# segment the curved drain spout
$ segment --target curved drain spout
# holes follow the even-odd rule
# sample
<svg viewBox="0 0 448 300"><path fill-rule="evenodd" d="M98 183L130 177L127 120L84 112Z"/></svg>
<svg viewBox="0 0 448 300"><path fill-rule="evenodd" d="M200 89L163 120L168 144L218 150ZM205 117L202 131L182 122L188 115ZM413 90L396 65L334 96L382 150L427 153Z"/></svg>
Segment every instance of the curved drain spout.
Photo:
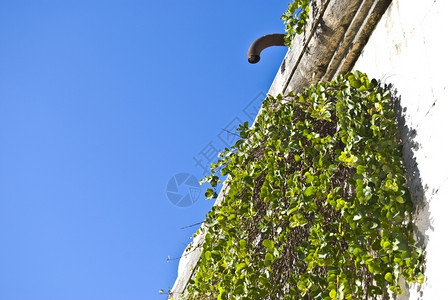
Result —
<svg viewBox="0 0 448 300"><path fill-rule="evenodd" d="M256 63L261 60L260 59L260 55L261 51L268 47L273 46L285 46L284 42L284 38L285 34L269 34L261 37L257 39L253 42L249 48L247 56L248 58L249 63L255 64Z"/></svg>

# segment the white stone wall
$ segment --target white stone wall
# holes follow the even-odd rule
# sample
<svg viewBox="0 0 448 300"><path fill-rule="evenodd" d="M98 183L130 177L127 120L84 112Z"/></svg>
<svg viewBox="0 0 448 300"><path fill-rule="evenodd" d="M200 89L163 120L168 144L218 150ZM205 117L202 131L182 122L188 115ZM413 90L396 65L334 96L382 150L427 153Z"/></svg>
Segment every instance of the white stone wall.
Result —
<svg viewBox="0 0 448 300"><path fill-rule="evenodd" d="M375 29L354 68L366 73L372 78L377 78L385 82L393 84L401 98L401 104L403 117L402 132L404 143L404 156L414 201L417 205L418 211L415 220L418 231L417 236L420 242L426 245L427 254L426 271L426 283L421 287L411 287L400 299L447 299L445 271L448 270L448 261L446 257L448 250L448 179L448 98L448 65L446 57L448 48L447 35L445 31L448 27L448 5L446 0L424 0L420 1L402 0L394 0Z"/></svg>

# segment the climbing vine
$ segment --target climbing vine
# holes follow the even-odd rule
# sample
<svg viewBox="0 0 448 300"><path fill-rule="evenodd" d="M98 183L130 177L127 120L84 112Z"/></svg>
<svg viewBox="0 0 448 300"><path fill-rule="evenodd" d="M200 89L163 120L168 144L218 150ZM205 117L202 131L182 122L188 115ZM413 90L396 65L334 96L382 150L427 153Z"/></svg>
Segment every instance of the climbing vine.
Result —
<svg viewBox="0 0 448 300"><path fill-rule="evenodd" d="M364 299L383 295L403 293L398 278L403 278L408 282L423 282L422 264L423 254L413 238L411 215L413 208L406 185L390 92L360 72L353 72L327 83L319 83L304 89L302 93L266 98L256 122L250 128L247 122L239 127L240 140L232 147L223 151L218 161L212 165L211 175L204 179L213 186L206 193L207 198L216 198L219 181L218 170L227 177L225 194L220 205L215 205L206 217L202 254L184 295L185 299Z"/></svg>
<svg viewBox="0 0 448 300"><path fill-rule="evenodd" d="M287 10L285 12L281 17L285 24L285 45L290 46L295 34L299 34L303 32L303 29L308 19L309 13L309 5L311 0L293 0L288 6Z"/></svg>

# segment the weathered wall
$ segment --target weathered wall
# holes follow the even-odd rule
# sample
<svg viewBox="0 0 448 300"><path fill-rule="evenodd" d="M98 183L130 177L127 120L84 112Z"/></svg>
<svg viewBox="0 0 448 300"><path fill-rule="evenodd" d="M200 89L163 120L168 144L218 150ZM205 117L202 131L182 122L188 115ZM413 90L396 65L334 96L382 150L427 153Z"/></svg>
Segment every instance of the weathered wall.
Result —
<svg viewBox="0 0 448 300"><path fill-rule="evenodd" d="M448 26L448 5L446 1L438 0L422 1L394 0L391 4L374 31L354 67L384 82L392 83L401 97L401 105L403 118L402 131L404 142L404 155L413 199L419 209L415 219L420 242L426 245L427 254L426 273L426 283L420 288L414 287L400 299L446 299L446 280L444 274L448 268L448 262L445 255L448 235L448 219L446 215L448 208L448 143L447 135L448 127L446 123L448 112L448 64L445 57L448 48L444 31Z"/></svg>
<svg viewBox="0 0 448 300"><path fill-rule="evenodd" d="M418 231L418 240L427 247L427 256L426 283L421 287L412 287L399 299L445 299L443 287L444 282L443 271L448 269L448 264L444 256L444 238L448 232L448 219L445 215L448 207L448 159L444 153L448 146L445 132L444 117L448 112L448 77L444 74L448 68L444 55L446 48L443 30L448 27L448 6L446 0L422 0L418 2L407 0L317 0L309 14L314 18L306 27L304 33L296 37L291 48L288 52L269 91L273 95L293 91L298 92L306 85L322 80L330 80L336 75L354 68L366 73L371 78L376 78L386 83L392 83L397 90L400 97L401 130L404 143L404 157L413 198L418 210L415 220ZM173 289L172 298L177 299L191 277L201 253L200 246L204 235L199 235L194 239L192 248L187 248L179 264L179 274ZM217 205L224 193L217 199Z"/></svg>

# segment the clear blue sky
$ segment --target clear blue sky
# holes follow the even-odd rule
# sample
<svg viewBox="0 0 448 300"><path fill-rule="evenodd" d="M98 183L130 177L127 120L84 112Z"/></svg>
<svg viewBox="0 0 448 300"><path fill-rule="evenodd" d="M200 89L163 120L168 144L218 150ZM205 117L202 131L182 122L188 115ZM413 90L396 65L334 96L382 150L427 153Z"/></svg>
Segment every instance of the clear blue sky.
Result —
<svg viewBox="0 0 448 300"><path fill-rule="evenodd" d="M157 291L172 286L177 275L177 261L166 262L167 257L179 257L197 227L181 230L180 228L203 220L212 203L202 196L191 206L182 208L171 204L166 195L167 183L175 175L184 171L200 179L203 171L192 158L204 159L207 145L222 149L226 138L221 129L231 128L236 121L250 121L245 107L261 93L267 92L287 49L280 46L265 50L259 63L251 66L246 59L247 48L253 40L264 34L283 31L281 16L289 0L188 1L110 0L12 1L0 0L0 300L121 299L165 299Z"/></svg>

